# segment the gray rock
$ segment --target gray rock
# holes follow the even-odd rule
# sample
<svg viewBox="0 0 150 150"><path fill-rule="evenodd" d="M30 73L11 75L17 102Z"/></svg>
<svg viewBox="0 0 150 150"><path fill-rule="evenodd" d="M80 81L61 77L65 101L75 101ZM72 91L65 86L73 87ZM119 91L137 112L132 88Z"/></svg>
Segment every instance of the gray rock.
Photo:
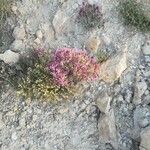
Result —
<svg viewBox="0 0 150 150"><path fill-rule="evenodd" d="M150 41L147 41L143 47L143 53L146 55L150 55Z"/></svg>
<svg viewBox="0 0 150 150"><path fill-rule="evenodd" d="M6 50L4 54L0 54L0 59L4 61L5 63L9 64L13 64L17 62L18 62L20 54L19 56L19 54L14 52L10 50L7 50L7 52Z"/></svg>
<svg viewBox="0 0 150 150"><path fill-rule="evenodd" d="M141 133L141 137L140 150L146 149L149 150L150 148L150 141L149 143L150 135L150 127L148 127L144 129Z"/></svg>
<svg viewBox="0 0 150 150"><path fill-rule="evenodd" d="M26 32L25 34L25 30L22 24L21 26L19 26L15 27L14 32L13 30L13 35L16 40L23 40L25 38Z"/></svg>
<svg viewBox="0 0 150 150"><path fill-rule="evenodd" d="M21 51L21 50L25 50L25 45L22 40L16 40L12 43L11 48L12 50Z"/></svg>

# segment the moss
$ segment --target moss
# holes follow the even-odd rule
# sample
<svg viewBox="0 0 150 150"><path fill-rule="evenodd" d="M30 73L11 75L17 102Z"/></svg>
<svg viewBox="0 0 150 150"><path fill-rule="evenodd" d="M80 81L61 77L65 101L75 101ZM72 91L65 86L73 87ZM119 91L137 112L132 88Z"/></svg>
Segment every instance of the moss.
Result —
<svg viewBox="0 0 150 150"><path fill-rule="evenodd" d="M124 20L125 25L130 25L135 27L139 30L145 32L150 31L150 22L149 18L145 16L143 11L140 7L140 5L138 5L134 0L126 0L128 1L121 2L119 6L119 9L122 16Z"/></svg>

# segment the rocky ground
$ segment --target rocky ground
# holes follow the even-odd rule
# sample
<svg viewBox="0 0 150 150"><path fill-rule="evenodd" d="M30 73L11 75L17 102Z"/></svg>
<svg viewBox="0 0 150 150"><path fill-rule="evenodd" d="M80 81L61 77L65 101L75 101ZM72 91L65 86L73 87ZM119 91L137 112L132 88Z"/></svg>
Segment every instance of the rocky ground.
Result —
<svg viewBox="0 0 150 150"><path fill-rule="evenodd" d="M18 54L23 53L29 49L43 47L49 49L55 49L61 47L73 47L96 51L102 49L111 54L111 58L101 66L101 81L86 86L83 94L72 99L60 102L56 105L47 101L35 100L29 102L16 96L15 91L9 88L1 95L0 106L0 148L3 150L89 150L150 150L150 145L149 141L150 137L150 34L138 32L133 28L124 26L117 10L119 0L89 0L90 3L95 3L101 6L103 15L104 25L99 29L94 29L87 32L76 20L77 13L82 2L81 0L42 0L22 0L16 2L12 5L13 17L8 18L7 22L13 31L13 41L9 47L9 49ZM12 55L11 60L16 61L17 55ZM5 62L9 58L0 56Z"/></svg>

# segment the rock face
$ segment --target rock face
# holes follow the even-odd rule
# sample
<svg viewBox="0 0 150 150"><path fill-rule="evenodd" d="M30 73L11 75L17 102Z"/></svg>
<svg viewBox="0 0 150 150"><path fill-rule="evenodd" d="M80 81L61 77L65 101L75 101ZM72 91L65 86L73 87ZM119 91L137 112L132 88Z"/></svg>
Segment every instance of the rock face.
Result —
<svg viewBox="0 0 150 150"><path fill-rule="evenodd" d="M96 53L99 47L102 43L102 42L99 37L90 37L86 43L86 49L92 52Z"/></svg>
<svg viewBox="0 0 150 150"><path fill-rule="evenodd" d="M149 142L150 138L150 128L148 127L149 128L145 128L141 133L141 137L140 150L144 150L145 149L149 150L150 148L150 140Z"/></svg>
<svg viewBox="0 0 150 150"><path fill-rule="evenodd" d="M69 21L69 17L66 16L62 10L59 10L56 14L53 20L53 25L55 29L55 31L58 35L59 34L64 31L65 27L66 27L65 24L68 23L69 25L68 19Z"/></svg>
<svg viewBox="0 0 150 150"><path fill-rule="evenodd" d="M100 79L102 79L104 81L108 83L112 83L118 79L127 68L127 52L126 50L122 53L124 54L120 54L113 58L109 59L101 65L100 74Z"/></svg>
<svg viewBox="0 0 150 150"><path fill-rule="evenodd" d="M19 59L19 54L14 52L10 50L7 50L4 54L0 54L0 59L4 61L4 62L8 64L12 64L16 63Z"/></svg>

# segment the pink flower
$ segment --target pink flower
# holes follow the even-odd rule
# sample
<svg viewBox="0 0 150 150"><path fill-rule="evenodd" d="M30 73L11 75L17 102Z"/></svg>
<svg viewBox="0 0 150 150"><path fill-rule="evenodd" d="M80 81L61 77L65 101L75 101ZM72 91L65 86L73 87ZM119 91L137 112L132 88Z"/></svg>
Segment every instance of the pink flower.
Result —
<svg viewBox="0 0 150 150"><path fill-rule="evenodd" d="M61 48L63 49L58 49L54 52L52 61L48 64L48 68L50 72L52 72L53 77L56 83L61 86L67 86L73 84L75 84L75 82L83 81L94 80L98 77L99 67L99 65L94 57L90 57L86 51L75 49L65 48Z"/></svg>

